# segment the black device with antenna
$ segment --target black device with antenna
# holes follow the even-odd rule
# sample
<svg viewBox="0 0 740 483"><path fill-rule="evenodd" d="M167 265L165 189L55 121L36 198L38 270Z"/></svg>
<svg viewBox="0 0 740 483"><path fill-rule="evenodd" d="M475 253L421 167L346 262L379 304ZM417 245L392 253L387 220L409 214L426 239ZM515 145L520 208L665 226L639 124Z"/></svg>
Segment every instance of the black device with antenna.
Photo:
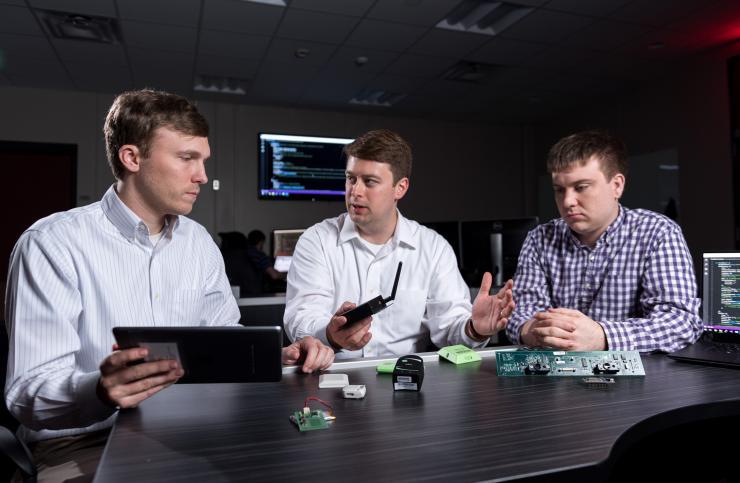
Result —
<svg viewBox="0 0 740 483"><path fill-rule="evenodd" d="M391 294L388 298L384 298L380 295L342 314L347 320L347 323L342 327L344 328L348 327L357 322L379 312L387 307L389 303L395 299L396 292L400 276L402 266L402 262L399 262Z"/></svg>

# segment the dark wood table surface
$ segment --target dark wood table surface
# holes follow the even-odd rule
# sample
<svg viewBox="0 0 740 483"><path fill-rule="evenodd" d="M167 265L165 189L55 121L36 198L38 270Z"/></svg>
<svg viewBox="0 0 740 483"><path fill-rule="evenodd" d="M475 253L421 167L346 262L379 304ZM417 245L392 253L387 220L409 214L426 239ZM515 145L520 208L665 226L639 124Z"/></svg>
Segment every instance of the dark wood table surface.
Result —
<svg viewBox="0 0 740 483"><path fill-rule="evenodd" d="M635 425L658 415L688 407L682 414L700 414L702 406L724 401L723 409L740 415L740 370L680 363L661 355L643 355L647 377L622 377L606 389L589 388L577 377L497 377L495 359L488 350L482 362L458 366L446 362L427 361L421 392L394 392L389 374L377 374L374 367L356 367L357 363L336 363L330 372L349 374L350 383L367 385L365 400L343 400L340 389L318 389L318 375L285 374L281 383L192 385L175 385L143 403L139 408L120 412L94 480L99 483L142 481L366 481L458 481L503 480L554 472L592 470L605 461L618 438ZM303 407L304 398L315 394L333 405L337 418L329 429L301 433L289 420L290 413Z"/></svg>

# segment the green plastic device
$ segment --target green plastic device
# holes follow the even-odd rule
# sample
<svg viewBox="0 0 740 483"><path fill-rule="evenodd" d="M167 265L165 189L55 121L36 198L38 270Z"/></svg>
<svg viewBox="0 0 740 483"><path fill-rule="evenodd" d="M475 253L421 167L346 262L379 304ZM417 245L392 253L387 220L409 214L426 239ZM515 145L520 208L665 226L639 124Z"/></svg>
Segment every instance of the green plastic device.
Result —
<svg viewBox="0 0 740 483"><path fill-rule="evenodd" d="M386 361L388 362L383 362L379 364L376 368L377 372L380 373L385 373L392 374L394 370L396 363L396 361Z"/></svg>
<svg viewBox="0 0 740 483"><path fill-rule="evenodd" d="M586 376L645 376L645 371L638 351L603 351L581 352L524 350L517 351L502 351L496 352L497 372L499 376Z"/></svg>
<svg viewBox="0 0 740 483"><path fill-rule="evenodd" d="M438 351L439 356L455 364L463 364L471 362L480 361L481 357L477 352L463 345L455 345L449 346L443 348Z"/></svg>

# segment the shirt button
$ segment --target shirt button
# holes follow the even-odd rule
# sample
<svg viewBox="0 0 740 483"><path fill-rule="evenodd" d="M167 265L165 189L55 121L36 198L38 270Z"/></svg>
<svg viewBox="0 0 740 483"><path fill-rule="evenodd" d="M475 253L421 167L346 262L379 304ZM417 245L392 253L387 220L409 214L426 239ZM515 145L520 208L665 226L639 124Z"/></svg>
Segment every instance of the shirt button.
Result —
<svg viewBox="0 0 740 483"><path fill-rule="evenodd" d="M589 257L591 261L594 261L595 259L595 255L592 255Z"/></svg>
<svg viewBox="0 0 740 483"><path fill-rule="evenodd" d="M586 284L586 288L589 289L591 289L591 285L590 284Z"/></svg>

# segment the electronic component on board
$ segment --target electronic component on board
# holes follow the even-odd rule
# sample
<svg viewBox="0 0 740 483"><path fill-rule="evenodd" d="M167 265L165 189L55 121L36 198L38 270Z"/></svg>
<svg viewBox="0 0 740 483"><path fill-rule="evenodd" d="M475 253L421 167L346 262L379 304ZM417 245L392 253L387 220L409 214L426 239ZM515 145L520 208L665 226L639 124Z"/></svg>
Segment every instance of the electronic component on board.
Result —
<svg viewBox="0 0 740 483"><path fill-rule="evenodd" d="M327 429L332 421L336 419L332 408L329 404L315 396L309 396L304 402L304 406L302 410L295 411L289 418L298 428L301 432L314 430ZM328 410L317 409L313 410L309 407L309 401L316 401L325 406Z"/></svg>
<svg viewBox="0 0 740 483"><path fill-rule="evenodd" d="M606 351L572 352L557 350L529 350L502 350L496 352L497 374L503 376L644 376L645 373L639 352L635 351Z"/></svg>

